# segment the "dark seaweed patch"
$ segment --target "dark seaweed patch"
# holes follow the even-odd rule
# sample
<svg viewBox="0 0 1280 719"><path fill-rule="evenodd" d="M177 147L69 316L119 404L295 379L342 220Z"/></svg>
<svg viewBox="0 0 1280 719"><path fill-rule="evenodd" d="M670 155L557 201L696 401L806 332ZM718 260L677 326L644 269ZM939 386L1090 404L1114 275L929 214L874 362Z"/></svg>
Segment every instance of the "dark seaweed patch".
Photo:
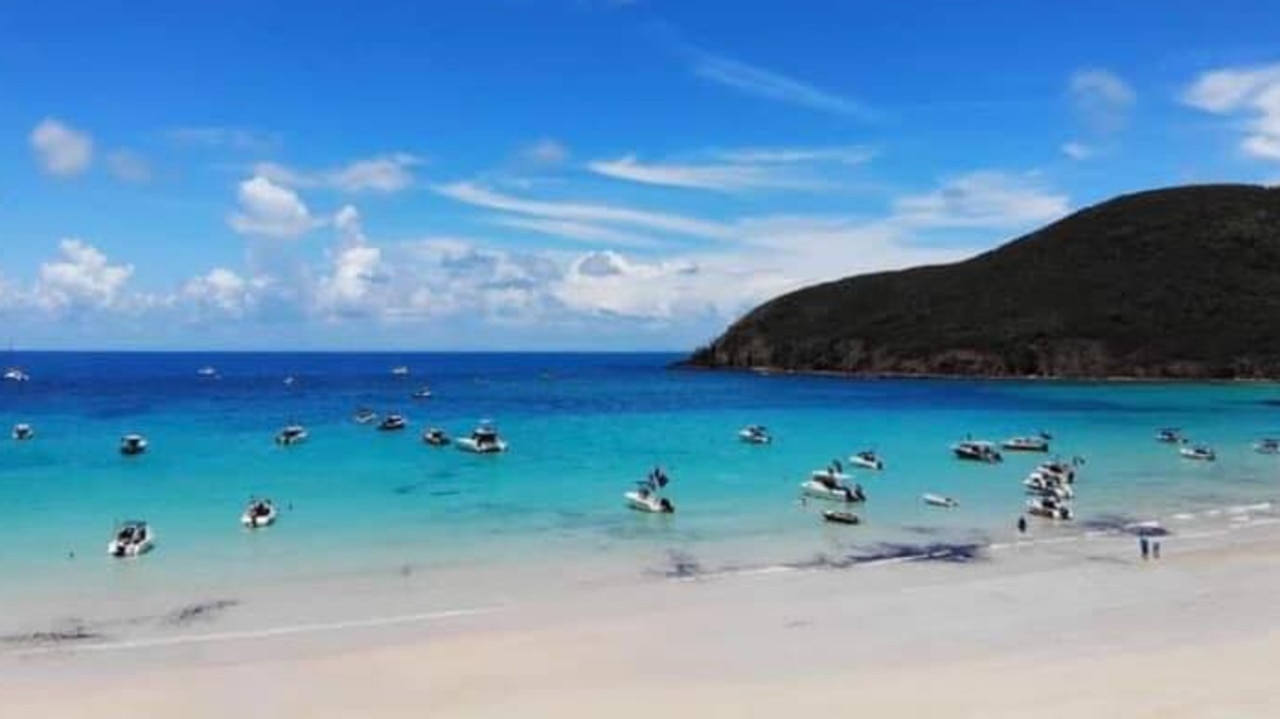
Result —
<svg viewBox="0 0 1280 719"><path fill-rule="evenodd" d="M80 620L73 619L68 621L62 626L47 630L43 630L0 636L0 643L16 645L53 645L78 642L101 638L105 636Z"/></svg>
<svg viewBox="0 0 1280 719"><path fill-rule="evenodd" d="M820 553L808 560L784 565L797 569L846 569L860 565L896 559L962 564L974 562L983 559L981 543L938 543L918 544L886 543L878 545L869 551L857 552L836 556Z"/></svg>
<svg viewBox="0 0 1280 719"><path fill-rule="evenodd" d="M239 604L239 600L228 600L222 599L192 604L179 608L165 617L164 622L171 625L183 625L198 621L211 620L217 615Z"/></svg>
<svg viewBox="0 0 1280 719"><path fill-rule="evenodd" d="M667 578L678 579L694 578L708 573L698 560L692 555L686 552L673 550L667 554L667 566L655 571Z"/></svg>
<svg viewBox="0 0 1280 719"><path fill-rule="evenodd" d="M407 484L399 485L393 488L392 492L397 495L407 495L416 492L425 486L425 482L418 482Z"/></svg>

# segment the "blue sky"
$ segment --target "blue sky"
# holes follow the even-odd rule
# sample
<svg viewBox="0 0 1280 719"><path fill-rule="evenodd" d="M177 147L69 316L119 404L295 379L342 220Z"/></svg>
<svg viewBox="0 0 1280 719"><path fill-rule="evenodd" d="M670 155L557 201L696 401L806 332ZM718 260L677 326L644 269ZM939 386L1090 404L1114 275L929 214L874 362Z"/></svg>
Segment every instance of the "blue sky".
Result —
<svg viewBox="0 0 1280 719"><path fill-rule="evenodd" d="M1265 2L1057 3L662 2L657 0L475 0L463 3L229 1L216 3L116 2L10 3L0 12L0 338L23 347L195 348L684 349L707 340L746 309L779 292L844 275L961 259L1117 192L1192 182L1280 181L1280 16Z"/></svg>

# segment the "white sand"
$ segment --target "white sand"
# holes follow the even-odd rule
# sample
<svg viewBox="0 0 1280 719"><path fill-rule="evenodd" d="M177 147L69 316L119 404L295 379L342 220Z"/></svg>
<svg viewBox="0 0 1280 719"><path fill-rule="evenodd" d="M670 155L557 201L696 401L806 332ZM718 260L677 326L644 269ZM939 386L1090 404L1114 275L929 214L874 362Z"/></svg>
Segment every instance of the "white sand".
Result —
<svg viewBox="0 0 1280 719"><path fill-rule="evenodd" d="M1273 673L1280 651L1280 527L1254 525L1165 540L1166 558L1157 564L1137 561L1135 540L1108 538L995 551L990 561L960 566L920 563L826 571L777 573L578 589L559 598L508 603L490 614L409 616L401 622L278 633L221 634L217 624L152 645L30 654L0 653L0 716L9 717L629 717L771 717L816 710L867 716L1034 717L1084 716L1259 717L1280 715L1280 694Z"/></svg>

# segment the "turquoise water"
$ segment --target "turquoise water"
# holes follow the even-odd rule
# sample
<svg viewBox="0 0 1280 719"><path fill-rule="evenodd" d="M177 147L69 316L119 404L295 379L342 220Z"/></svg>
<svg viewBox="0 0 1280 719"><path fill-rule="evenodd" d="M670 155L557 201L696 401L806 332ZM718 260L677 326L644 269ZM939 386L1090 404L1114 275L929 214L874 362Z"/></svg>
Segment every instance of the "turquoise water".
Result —
<svg viewBox="0 0 1280 719"><path fill-rule="evenodd" d="M387 354L26 354L15 357L34 378L29 384L0 383L0 423L33 423L37 440L0 443L0 495L6 538L0 553L2 569L36 587L112 586L124 572L159 582L237 583L258 576L265 566L279 579L372 566L472 566L487 562L596 560L630 562L675 550L741 563L802 557L837 546L941 537L992 537L1007 533L1026 501L1019 481L1043 455L1010 455L1002 466L982 466L952 460L947 447L965 435L995 440L1045 429L1055 434L1054 454L1086 457L1075 504L1081 525L1268 500L1275 495L1280 463L1250 449L1260 436L1280 434L1280 389L1273 385L1121 384L855 380L667 370L671 355ZM798 504L798 485L812 469L872 446L888 460L886 472L861 474L870 502L856 509L866 522L857 528L825 526L816 516L823 503ZM429 425L464 435L483 417L495 420L512 449L503 456L476 456L423 444L418 435ZM657 463L671 475L675 516L644 516L623 508L622 493ZM158 549L142 560L121 563L105 557L105 543L115 520L144 517L157 529ZM1217 463L1191 463L1152 439L1155 427L1174 425L1219 450ZM270 496L286 509L277 527L253 534L238 527L238 516L250 495ZM350 421L360 405L404 412L412 424L407 432L383 434ZM120 435L134 430L148 435L153 450L140 458L122 458L115 449ZM305 445L280 449L271 440L279 427L294 420L306 425L312 437ZM777 439L770 447L741 444L735 433L749 422L767 424ZM953 512L927 508L919 500L923 491L955 496L963 505ZM412 401L409 392L429 383L433 399ZM220 379L201 379L197 367L217 366ZM397 364L412 368L408 379L390 376Z"/></svg>

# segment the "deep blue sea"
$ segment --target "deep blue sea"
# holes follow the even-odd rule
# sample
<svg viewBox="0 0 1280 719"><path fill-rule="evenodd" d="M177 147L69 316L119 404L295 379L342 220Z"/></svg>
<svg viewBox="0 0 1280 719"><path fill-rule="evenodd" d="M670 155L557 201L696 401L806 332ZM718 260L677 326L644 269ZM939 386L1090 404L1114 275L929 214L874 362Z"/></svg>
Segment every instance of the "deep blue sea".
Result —
<svg viewBox="0 0 1280 719"><path fill-rule="evenodd" d="M1280 433L1280 387L1267 384L1170 384L846 379L669 370L670 354L237 354L19 353L5 359L28 370L30 383L0 383L0 506L5 534L0 561L7 576L73 589L117 582L120 564L104 555L113 524L124 517L148 519L158 534L156 550L129 568L168 583L196 574L206 581L241 582L266 566L278 578L366 566L450 567L517 560L633 562L662 552L687 551L738 562L811 554L832 546L937 536L998 536L1009 532L1026 499L1019 482L1043 455L1012 456L1000 466L956 462L947 448L964 435L994 440L1044 429L1054 433L1054 454L1086 458L1077 490L1078 525L1270 500L1276 493L1280 462L1250 448L1259 437ZM798 486L812 470L870 446L887 459L886 471L860 473L869 498L858 528L820 522L821 502L798 503ZM502 456L477 456L424 444L419 434L430 425L462 436L483 419L493 419L512 449ZM670 474L674 516L641 515L624 507L622 494L657 464ZM1192 463L1153 439L1154 429L1170 424L1217 448L1219 462ZM285 509L277 526L254 534L239 527L239 513L250 496L270 496ZM405 432L383 433L351 421L358 406L405 413L411 424ZM272 443L278 428L292 421L306 425L311 440L286 449ZM152 443L147 455L126 459L116 451L120 436L142 432ZM741 443L736 432L749 423L767 424L777 440L767 447ZM922 505L924 491L954 496L962 506L949 512ZM7 441L8 427L21 421L36 427L34 442ZM411 392L429 384L433 398L413 401ZM217 368L216 380L196 375L203 365ZM400 364L411 369L408 377L391 376Z"/></svg>

